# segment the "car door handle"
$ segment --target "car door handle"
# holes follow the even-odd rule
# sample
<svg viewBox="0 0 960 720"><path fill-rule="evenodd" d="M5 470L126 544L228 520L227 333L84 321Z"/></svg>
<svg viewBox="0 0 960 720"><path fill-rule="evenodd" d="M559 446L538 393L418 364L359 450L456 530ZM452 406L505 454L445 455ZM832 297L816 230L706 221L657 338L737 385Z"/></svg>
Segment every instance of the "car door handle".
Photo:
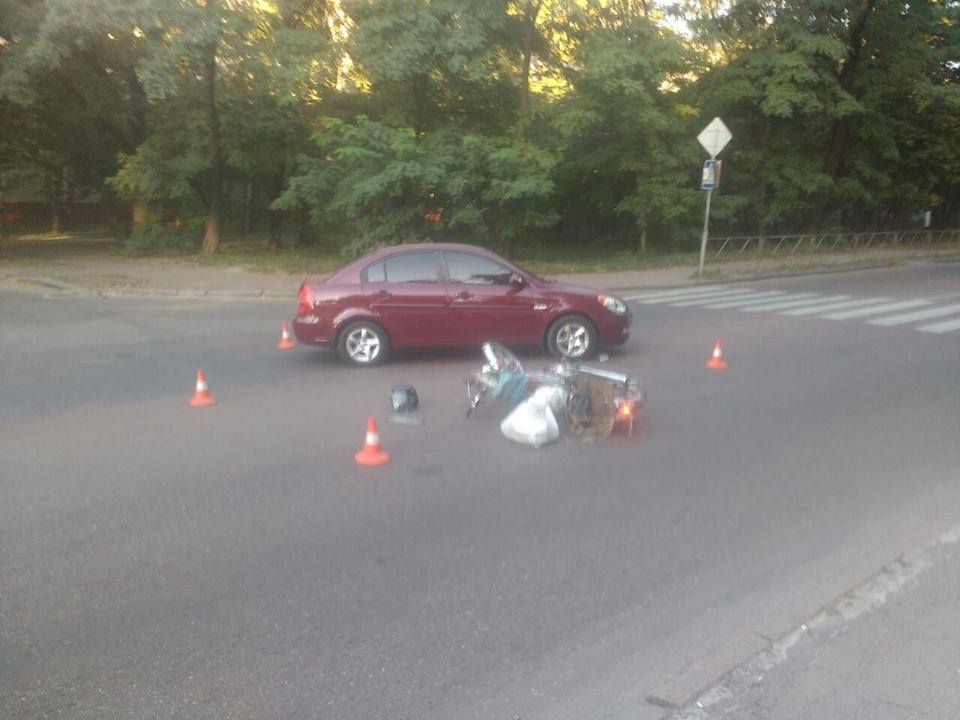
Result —
<svg viewBox="0 0 960 720"><path fill-rule="evenodd" d="M453 295L454 299L461 300L465 300L469 299L474 296L470 292L466 291L462 291Z"/></svg>
<svg viewBox="0 0 960 720"><path fill-rule="evenodd" d="M382 289L378 291L371 294L373 297L382 298L387 298L391 296L391 293L386 290Z"/></svg>

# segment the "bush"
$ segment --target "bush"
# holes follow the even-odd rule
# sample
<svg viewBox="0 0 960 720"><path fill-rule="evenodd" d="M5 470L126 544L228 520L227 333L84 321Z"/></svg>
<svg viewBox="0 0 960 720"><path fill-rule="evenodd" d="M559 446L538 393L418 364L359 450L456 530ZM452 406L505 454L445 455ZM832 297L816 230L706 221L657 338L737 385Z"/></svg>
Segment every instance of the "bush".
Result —
<svg viewBox="0 0 960 720"><path fill-rule="evenodd" d="M125 241L122 247L122 251L127 254L140 256L155 255L170 255L194 253L199 249L202 241L202 234L199 230L167 226L156 223L145 223L134 228L130 235Z"/></svg>

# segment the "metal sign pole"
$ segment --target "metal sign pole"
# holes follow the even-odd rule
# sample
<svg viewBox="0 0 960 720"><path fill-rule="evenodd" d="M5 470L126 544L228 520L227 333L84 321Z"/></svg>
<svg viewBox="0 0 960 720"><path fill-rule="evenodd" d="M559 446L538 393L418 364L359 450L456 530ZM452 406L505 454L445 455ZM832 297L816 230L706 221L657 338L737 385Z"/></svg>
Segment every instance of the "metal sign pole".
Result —
<svg viewBox="0 0 960 720"><path fill-rule="evenodd" d="M715 117L701 132L696 138L711 158L704 163L701 189L707 189L707 196L698 270L698 278L702 277L708 240L710 207L711 207L712 191L718 186L719 176L719 164L716 160L716 156L722 151L732 137L730 131L719 117Z"/></svg>
<svg viewBox="0 0 960 720"><path fill-rule="evenodd" d="M701 244L698 273L698 277L702 276L704 267L706 250L708 241L709 221L712 192L712 188L707 190L707 194L705 214L705 218L703 228Z"/></svg>

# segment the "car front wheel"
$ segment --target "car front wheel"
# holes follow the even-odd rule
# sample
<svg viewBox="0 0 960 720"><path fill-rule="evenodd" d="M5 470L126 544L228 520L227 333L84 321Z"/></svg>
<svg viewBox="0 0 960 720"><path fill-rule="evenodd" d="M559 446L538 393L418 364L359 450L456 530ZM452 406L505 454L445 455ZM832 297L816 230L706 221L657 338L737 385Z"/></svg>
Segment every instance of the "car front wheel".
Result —
<svg viewBox="0 0 960 720"><path fill-rule="evenodd" d="M558 358L581 359L587 359L595 353L598 343L598 338L596 330L592 322L585 317L572 315L559 318L550 327L547 334L547 347L550 353Z"/></svg>
<svg viewBox="0 0 960 720"><path fill-rule="evenodd" d="M338 343L338 351L343 358L352 364L365 367L376 365L386 358L389 351L389 339L385 330L375 323L368 321L357 321L350 324L341 332Z"/></svg>

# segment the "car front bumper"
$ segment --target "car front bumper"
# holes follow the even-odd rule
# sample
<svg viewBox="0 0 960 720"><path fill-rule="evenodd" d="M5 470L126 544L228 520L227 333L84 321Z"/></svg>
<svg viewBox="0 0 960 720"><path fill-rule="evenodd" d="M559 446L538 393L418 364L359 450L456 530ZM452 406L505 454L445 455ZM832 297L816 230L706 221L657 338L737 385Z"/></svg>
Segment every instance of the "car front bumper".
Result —
<svg viewBox="0 0 960 720"><path fill-rule="evenodd" d="M632 315L629 311L624 315L615 315L610 313L598 324L599 342L600 346L614 346L623 344L630 338L630 329L632 322Z"/></svg>

